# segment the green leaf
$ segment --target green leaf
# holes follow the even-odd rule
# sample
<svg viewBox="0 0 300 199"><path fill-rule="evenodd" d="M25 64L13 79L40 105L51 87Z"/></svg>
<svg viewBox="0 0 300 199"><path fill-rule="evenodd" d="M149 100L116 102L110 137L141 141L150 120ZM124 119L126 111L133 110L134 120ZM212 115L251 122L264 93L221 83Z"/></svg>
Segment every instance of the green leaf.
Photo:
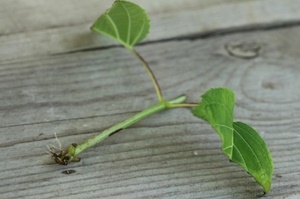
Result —
<svg viewBox="0 0 300 199"><path fill-rule="evenodd" d="M127 1L117 0L112 6L111 8L107 10L104 14L100 16L90 29L110 37L116 40L122 44L127 48L132 49L133 46L145 38L149 31L150 25L148 17L144 10L139 6L133 3Z"/></svg>
<svg viewBox="0 0 300 199"><path fill-rule="evenodd" d="M271 154L266 144L259 134L251 127L241 122L233 122L233 113L235 100L234 99L234 93L230 90L226 88L218 88L207 91L202 97L202 102L192 111L195 116L205 120L214 128L221 138L222 142L222 151L228 156L230 160L239 164L250 174L254 177L257 182L263 187L265 194L269 191L271 186L273 170L273 163Z"/></svg>

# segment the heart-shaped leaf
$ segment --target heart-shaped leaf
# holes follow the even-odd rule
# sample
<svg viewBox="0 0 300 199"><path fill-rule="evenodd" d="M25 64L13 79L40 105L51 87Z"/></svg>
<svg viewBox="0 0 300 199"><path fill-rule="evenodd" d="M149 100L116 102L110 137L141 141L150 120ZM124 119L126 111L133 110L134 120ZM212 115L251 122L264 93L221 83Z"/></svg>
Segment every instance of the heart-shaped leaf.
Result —
<svg viewBox="0 0 300 199"><path fill-rule="evenodd" d="M121 0L117 0L112 6L111 8L107 10L104 14L100 16L91 28L93 30L97 32L108 36L116 40L122 44L127 48L131 49L137 43L144 39L147 35L149 31L150 25L148 17L144 10L139 6L133 3L126 1Z"/></svg>
<svg viewBox="0 0 300 199"><path fill-rule="evenodd" d="M233 122L233 113L235 100L234 99L234 93L230 90L226 88L218 88L207 91L202 97L202 102L192 111L195 116L205 120L215 129L221 138L222 142L222 151L228 156L230 160L239 164L250 174L254 177L257 182L263 187L265 194L269 191L271 186L273 170L273 163L271 154L266 144L259 134L251 127L241 122Z"/></svg>

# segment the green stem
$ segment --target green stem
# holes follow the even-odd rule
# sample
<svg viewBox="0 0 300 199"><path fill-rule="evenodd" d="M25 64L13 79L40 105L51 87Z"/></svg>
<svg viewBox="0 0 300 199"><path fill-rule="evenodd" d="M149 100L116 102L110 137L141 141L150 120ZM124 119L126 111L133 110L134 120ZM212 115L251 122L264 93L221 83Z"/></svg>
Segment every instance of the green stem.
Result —
<svg viewBox="0 0 300 199"><path fill-rule="evenodd" d="M129 50L139 59L146 70L151 79L155 89L159 102L163 102L164 101L160 87L156 78L155 77L155 76L150 67L143 57L133 48L126 48Z"/></svg>
<svg viewBox="0 0 300 199"><path fill-rule="evenodd" d="M168 108L183 108L183 107L187 108L188 107L193 108L199 105L196 103L181 103L183 104L179 103L177 104L170 104L169 103Z"/></svg>
<svg viewBox="0 0 300 199"><path fill-rule="evenodd" d="M87 149L95 145L111 135L120 131L134 124L143 119L161 111L173 108L186 107L190 107L189 104L180 104L182 103L186 100L186 96L182 95L170 101L162 101L148 108L117 124L107 129L106 129L99 134L94 137L87 140L80 144L71 144L67 151L65 151L61 150L58 154L53 152L52 151L52 155L57 163L65 165L73 161L80 161L77 157L78 155ZM173 106L177 104L179 105L177 106Z"/></svg>

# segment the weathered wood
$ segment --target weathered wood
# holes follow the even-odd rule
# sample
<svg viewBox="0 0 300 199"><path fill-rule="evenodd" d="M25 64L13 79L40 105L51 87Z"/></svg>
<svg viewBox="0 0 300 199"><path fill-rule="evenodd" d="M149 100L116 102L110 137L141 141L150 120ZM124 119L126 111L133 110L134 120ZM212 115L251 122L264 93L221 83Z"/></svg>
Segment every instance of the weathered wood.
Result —
<svg viewBox="0 0 300 199"><path fill-rule="evenodd" d="M123 49L118 48L98 51L53 56L41 59L31 59L12 61L1 67L1 136L1 177L0 192L3 198L60 198L138 198L142 197L155 198L252 198L261 194L261 188L239 167L229 162L221 152L219 139L209 126L193 118L187 110L172 110L147 119L121 133L116 134L98 146L82 154L82 162L65 167L54 165L45 153L45 147L56 131L64 145L79 141L129 116L154 102L155 98L152 88L138 63ZM147 57L157 75L166 96L171 97L185 92L191 101L197 101L200 93L211 87L220 86L228 86L235 90L237 98L236 118L249 123L261 131L273 154L275 165L274 186L266 198L286 197L296 195L299 187L299 125L300 94L298 90L300 70L297 64L299 51L294 51L292 46L298 46L295 41L283 40L287 34L298 35L299 28L231 35L204 40L167 42L138 47L142 54ZM262 52L256 59L244 60L229 56L224 48L225 44L234 41L254 41L262 46ZM77 170L75 174L67 175L60 173L69 169Z"/></svg>
<svg viewBox="0 0 300 199"><path fill-rule="evenodd" d="M140 64L132 55L121 47L68 53L75 50L100 46L99 39L111 46L109 41L80 29L67 36L66 31L88 26L98 12L97 5L106 5L107 1L64 1L57 10L53 9L58 1L37 1L25 0L14 4L9 1L2 1L0 9L0 105L0 149L0 198L159 198L256 198L262 194L262 190L249 175L238 166L229 162L220 149L220 139L209 125L193 117L187 109L170 110L146 119L131 127L112 136L97 146L83 153L81 162L65 166L55 165L46 152L46 145L54 142L54 131L65 148L72 143L77 143L155 103L156 97L151 83ZM158 1L138 1L149 9L154 22L149 41L170 40L146 44L137 48L151 65L161 85L164 94L168 99L186 93L192 103L199 100L199 95L211 87L224 86L232 88L236 94L236 119L250 124L261 132L273 155L275 166L272 190L263 198L299 198L300 174L299 122L300 114L300 74L299 27L236 33L203 39L195 36L192 41L188 37L178 40L170 38L185 35L200 35L207 31L263 24L267 26L284 22L293 23L299 20L298 11L299 2L270 0L258 1L183 1L165 1L159 9ZM243 49L228 52L224 46L238 46L240 43L245 48L259 46L258 56L251 59L240 59ZM265 18L257 18L256 22L243 19L250 4L255 17L265 12ZM238 13L237 22L230 19L229 11ZM200 27L196 27L191 17L199 17ZM212 26L205 27L205 20L199 16L206 16ZM46 20L47 12L54 12L50 21ZM218 17L210 18L208 14L221 12ZM84 18L74 18L76 9ZM61 173L68 170L77 172L68 175ZM9 26L10 22L20 20L14 26ZM34 18L26 17L29 13L33 13ZM58 17L69 10L65 17ZM84 40L76 40L79 34ZM67 7L72 3L73 9ZM175 31L176 27L184 28Z"/></svg>
<svg viewBox="0 0 300 199"><path fill-rule="evenodd" d="M5 0L1 4L0 15L0 60L4 60L28 56L53 54L97 47L101 47L116 44L110 40L96 35L90 32L89 28L93 22L101 12L108 8L113 1L100 1L96 0L84 1L77 0L75 1L65 0L63 4L58 0L49 1L42 0L37 3L33 0L19 1L16 3L13 1ZM300 13L300 1L296 0L265 0L261 1L245 0L241 1L237 0L178 0L166 1L154 0L150 1L146 0L137 1L148 11L152 22L151 32L146 41L153 41L196 34L208 34L206 33L256 26L274 26L285 23L299 23Z"/></svg>

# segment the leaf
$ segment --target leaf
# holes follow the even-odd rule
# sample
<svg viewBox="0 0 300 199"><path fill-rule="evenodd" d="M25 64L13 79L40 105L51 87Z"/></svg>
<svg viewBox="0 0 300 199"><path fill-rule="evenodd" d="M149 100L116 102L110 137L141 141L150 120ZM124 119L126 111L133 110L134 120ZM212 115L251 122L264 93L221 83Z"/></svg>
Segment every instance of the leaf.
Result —
<svg viewBox="0 0 300 199"><path fill-rule="evenodd" d="M131 49L137 43L144 39L147 35L150 29L150 25L148 17L144 10L139 6L133 3L126 1L121 0L117 0L112 6L111 8L107 10L104 14L100 16L90 29L110 37L116 40L122 44L127 48Z"/></svg>
<svg viewBox="0 0 300 199"><path fill-rule="evenodd" d="M273 170L273 163L271 154L266 144L259 134L251 127L241 122L233 122L233 113L235 100L234 99L234 93L230 90L226 88L217 88L207 91L202 97L202 102L192 111L195 116L205 120L215 129L221 138L222 142L222 151L228 156L230 160L239 164L250 174L254 177L257 182L263 187L265 194L269 191L271 186Z"/></svg>

